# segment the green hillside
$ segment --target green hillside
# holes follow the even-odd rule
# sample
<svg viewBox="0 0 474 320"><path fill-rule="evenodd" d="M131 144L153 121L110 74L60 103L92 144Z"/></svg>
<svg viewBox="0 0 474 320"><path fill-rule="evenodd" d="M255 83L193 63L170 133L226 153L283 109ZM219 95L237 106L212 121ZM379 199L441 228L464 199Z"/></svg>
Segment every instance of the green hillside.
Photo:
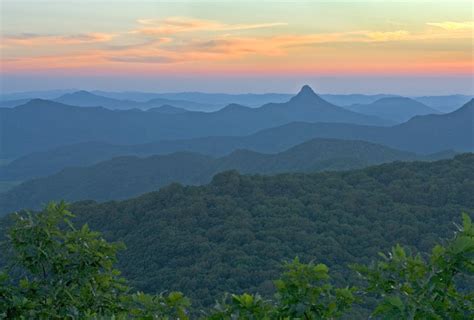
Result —
<svg viewBox="0 0 474 320"><path fill-rule="evenodd" d="M108 240L122 240L128 247L119 257L119 267L136 288L158 293L164 290L181 290L198 304L209 305L214 303L214 299L226 291L238 292L247 291L271 295L273 287L269 279L275 279L279 276L281 261L299 256L303 261L315 260L328 265L337 283L345 283L352 278L346 267L348 263L368 263L381 251L386 251L398 242L426 251L441 237L451 233L450 223L459 218L459 212L474 213L474 154L463 154L451 160L386 164L355 171L306 174L285 174L274 176L244 176L232 171L219 174L207 186L187 187L174 184L158 192L150 193L130 200L100 204L90 201L76 203L70 208L77 216L77 223L88 222L91 228L101 230Z"/></svg>

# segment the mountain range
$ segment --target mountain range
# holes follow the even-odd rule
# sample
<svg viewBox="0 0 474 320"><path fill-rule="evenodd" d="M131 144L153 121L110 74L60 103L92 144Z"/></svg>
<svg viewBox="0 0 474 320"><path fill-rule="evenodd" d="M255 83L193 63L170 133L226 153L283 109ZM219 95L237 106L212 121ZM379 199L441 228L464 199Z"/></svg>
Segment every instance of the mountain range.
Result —
<svg viewBox="0 0 474 320"><path fill-rule="evenodd" d="M23 208L37 209L40 205L54 199L64 199L70 201L92 199L101 201L126 198L155 190L173 182L195 185L209 182L216 173L232 169L244 173L272 174L284 172L309 172L325 170L342 170L360 168L365 166L398 160L426 159L413 153L399 151L383 146L361 141L326 139L313 139L276 154L264 154L246 150L237 150L226 156L217 158L195 153L182 152L165 155L157 155L145 158L130 156L117 157L88 167L70 167L50 176L27 181L0 195L0 212L4 213Z"/></svg>
<svg viewBox="0 0 474 320"><path fill-rule="evenodd" d="M57 102L69 105L87 107L103 107L114 110L122 110L137 109L146 110L159 108L165 106L190 111L204 111L209 112L216 111L229 104L241 104L256 107L255 103L261 102L261 105L273 102L280 103L288 101L293 96L286 94L250 94L242 95L193 93L160 94L158 98L155 94L149 94L137 95L142 98L147 97L152 99L141 101L119 98L123 96L135 97L135 95L119 94L109 94L99 91L92 92L84 91L77 91L71 93L67 93L53 100ZM404 122L416 115L435 114L440 112L413 99L387 95L353 95L321 95L324 100L352 111L381 118L394 123ZM31 99L12 100L0 101L0 107L13 107L27 103ZM354 103L348 105L349 101Z"/></svg>
<svg viewBox="0 0 474 320"><path fill-rule="evenodd" d="M260 130L277 126L296 121L319 122L352 123L370 125L386 125L388 121L347 110L329 103L319 97L308 86L304 86L298 94L285 103L270 103L258 108L251 108L235 104L230 105L218 111L209 113L201 112L166 113L141 111L136 109L128 110L111 110L101 107L90 107L86 108L67 105L47 100L36 99L15 108L0 108L0 122L2 130L0 150L0 158L13 158L33 152L46 150L63 145L96 140L98 136L104 142L116 144L134 144L166 139L179 139L212 136L235 136L251 134Z"/></svg>
<svg viewBox="0 0 474 320"><path fill-rule="evenodd" d="M165 104L175 105L179 107L179 103L174 103L175 100L180 100L186 102L191 102L200 104L196 110L205 111L215 111L224 106L232 103L246 105L252 107L257 107L270 102L286 102L294 95L287 93L264 93L254 94L250 93L240 94L189 92L165 93L131 91L115 92L96 90L87 92L96 96L111 98L118 100L132 101L134 105L147 102L153 99L159 98L169 100ZM65 90L57 90L13 93L7 94L0 94L0 107L14 107L36 98L53 100L58 99L67 94L71 94L84 91L85 90L69 89ZM428 96L410 97L413 99L441 112L450 112L474 98L472 95L466 95L454 94L456 95L434 96ZM354 104L369 104L383 98L396 97L400 97L399 95L387 94L376 94L372 95L364 94L321 94L320 96L327 101L333 104L341 106L350 106ZM96 106L101 105L91 101L89 104ZM196 105L190 107L191 111Z"/></svg>
<svg viewBox="0 0 474 320"><path fill-rule="evenodd" d="M147 156L155 154L163 154L181 151L195 152L213 156L222 156L239 149L246 149L266 153L274 153L282 151L314 138L357 139L376 143L402 150L424 154L442 152L449 150L460 152L474 150L473 126L474 112L474 102L472 100L456 111L448 114L419 116L412 119L405 123L391 127L376 127L337 123L313 123L297 122L263 130L247 136L217 136L176 140L164 140L142 144L120 145L97 141L84 142L57 147L50 150L32 153L19 158L2 167L0 171L0 180L23 180L51 174L69 166L86 166L115 157L123 155Z"/></svg>
<svg viewBox="0 0 474 320"><path fill-rule="evenodd" d="M137 108L138 109L147 110L147 109L160 107L164 105L172 105L175 107L195 111L210 111L219 109L220 106L203 104L191 101L175 99L174 100L158 97L149 100L145 102L139 102L131 100L124 100L107 97L99 95L86 91L79 91L65 94L54 100L55 101L63 104L86 107L103 107L115 110L124 110Z"/></svg>

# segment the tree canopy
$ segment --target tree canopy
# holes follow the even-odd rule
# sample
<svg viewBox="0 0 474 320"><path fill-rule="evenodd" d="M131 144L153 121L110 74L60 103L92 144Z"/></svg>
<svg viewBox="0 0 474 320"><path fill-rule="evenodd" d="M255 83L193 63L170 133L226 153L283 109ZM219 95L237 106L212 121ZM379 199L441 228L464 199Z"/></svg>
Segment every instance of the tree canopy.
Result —
<svg viewBox="0 0 474 320"><path fill-rule="evenodd" d="M86 224L77 229L69 220L72 216L64 203L57 204L51 203L41 213L16 215L15 222L9 231L8 242L12 250L12 267L18 272L12 276L5 272L0 272L0 317L7 319L180 319L199 318L215 320L220 319L333 319L342 317L357 300L361 300L372 293L376 295L376 304L372 314L383 319L466 319L474 317L474 295L471 286L463 291L459 284L459 277L474 275L474 227L468 214L463 214L463 223L453 237L443 245L436 245L429 257L423 258L421 254L409 254L399 245L393 248L390 254L371 264L354 266L364 280L361 286L337 288L331 283L328 266L318 263L302 263L298 258L284 264L284 272L275 283L276 293L273 299L266 300L259 295L246 293L229 295L211 309L198 314L190 312L190 301L179 292L171 292L167 294L151 295L140 292L133 293L127 282L114 267L117 251L124 245L106 242L98 232L91 231Z"/></svg>

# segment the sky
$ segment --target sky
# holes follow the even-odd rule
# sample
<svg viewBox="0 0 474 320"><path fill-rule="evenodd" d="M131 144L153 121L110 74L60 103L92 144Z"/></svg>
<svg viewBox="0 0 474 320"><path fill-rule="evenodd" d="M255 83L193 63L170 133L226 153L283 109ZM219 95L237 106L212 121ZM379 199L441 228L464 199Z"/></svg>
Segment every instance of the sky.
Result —
<svg viewBox="0 0 474 320"><path fill-rule="evenodd" d="M437 1L257 1L157 1L129 0L125 1L59 0L0 0L1 23L0 30L0 91L7 92L69 88L115 90L235 92L292 92L306 82L322 93L389 93L413 95L462 93L474 94L474 58L473 54L474 10L472 1L441 0Z"/></svg>

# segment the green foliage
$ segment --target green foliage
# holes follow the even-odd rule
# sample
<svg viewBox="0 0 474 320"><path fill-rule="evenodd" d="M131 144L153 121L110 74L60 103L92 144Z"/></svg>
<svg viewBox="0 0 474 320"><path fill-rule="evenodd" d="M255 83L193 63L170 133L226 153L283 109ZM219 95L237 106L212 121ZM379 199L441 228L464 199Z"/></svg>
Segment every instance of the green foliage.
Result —
<svg viewBox="0 0 474 320"><path fill-rule="evenodd" d="M4 272L0 270L0 319L6 318L8 310L15 308L18 303L23 304L25 303L17 300L19 299L14 298L15 294L14 289L10 284L8 275Z"/></svg>
<svg viewBox="0 0 474 320"><path fill-rule="evenodd" d="M185 320L189 318L187 309L191 306L189 300L183 296L183 294L179 292L172 292L167 295L162 294L158 295L149 295L141 292L138 292L130 295L122 296L121 302L123 303L126 309L120 316L124 318L133 318L145 320L161 319L159 320L178 319Z"/></svg>
<svg viewBox="0 0 474 320"><path fill-rule="evenodd" d="M388 256L382 254L382 260L370 266L359 265L354 268L361 273L367 283L367 292L376 294L380 298L380 302L372 314L385 319L472 319L474 315L474 293L470 290L463 292L459 290L459 281L455 281L461 274L474 275L474 228L468 214L463 214L463 225L451 240L444 246L436 245L433 249L429 259L424 259L421 254L410 254L398 244Z"/></svg>
<svg viewBox="0 0 474 320"><path fill-rule="evenodd" d="M10 277L4 272L0 272L0 318L11 319L115 319L190 320L190 302L181 292L171 292L167 294L151 295L141 292L133 293L114 266L117 251L124 245L106 242L98 232L92 232L86 224L77 230L69 219L73 217L64 203L57 204L51 203L41 213L16 215L14 224L9 231L8 239L12 247L14 267L21 272ZM274 282L276 293L273 300L263 298L258 294L227 295L203 318L211 320L226 320L241 319L245 320L336 319L346 315L353 305L364 297L375 295L378 301L372 316L387 319L471 319L474 315L474 295L470 284L461 282L474 274L474 227L469 216L464 213L463 224L453 238L442 245L435 246L428 260L420 254L411 254L400 246L394 247L388 256L382 254L382 259L368 266L358 265L354 267L364 278L367 285L358 289L354 287L337 288L333 285L329 275L329 269L325 264L303 263L297 258L285 264L283 275Z"/></svg>
<svg viewBox="0 0 474 320"><path fill-rule="evenodd" d="M286 270L283 274L282 278L276 281L275 285L277 289L277 298L279 302L278 313L280 317L291 319L332 319L340 316L351 307L355 300L353 293L355 288L334 288L329 281L328 267L323 264L303 264L297 258L292 262L284 265Z"/></svg>
<svg viewBox="0 0 474 320"><path fill-rule="evenodd" d="M1 316L10 319L20 318L37 319L73 319L111 317L136 317L140 319L167 319L169 315L178 314L180 319L186 319L184 308L188 306L188 302L178 292L167 295L151 296L140 293L130 295L126 281L119 276L120 272L112 267L116 261L116 252L125 246L117 243L109 243L100 237L100 233L91 231L86 223L81 229L76 229L68 219L74 216L67 210L65 203L56 204L51 203L42 212L35 214L15 215L15 225L11 228L8 237L14 251L14 264L20 268L22 276L15 284L4 273L0 274Z"/></svg>
<svg viewBox="0 0 474 320"><path fill-rule="evenodd" d="M355 301L354 288L335 288L331 285L327 267L323 264L315 264L311 262L307 264L301 263L297 257L291 262L284 264L285 271L280 278L274 282L277 290L274 301L265 300L258 294L252 295L245 293L241 295L235 295L227 296L222 303L218 303L214 308L216 312L209 318L212 320L223 319L244 319L248 320L259 319L331 319L339 317L349 310Z"/></svg>
<svg viewBox="0 0 474 320"><path fill-rule="evenodd" d="M33 318L64 318L80 315L87 315L91 316L109 311L120 310L120 306L116 305L117 297L126 290L122 279L118 278L119 272L113 268L113 264L116 260L115 254L120 245L108 243L99 237L99 233L91 232L86 224L80 229L75 229L68 219L73 216L66 209L65 203L58 204L51 204L42 212L36 215L17 216L15 227L9 232L9 238L15 252L15 262L23 267L24 275L19 283L19 293L25 300L25 305L20 304L7 312L9 316L25 314ZM65 231L60 228L60 223L64 224Z"/></svg>
<svg viewBox="0 0 474 320"><path fill-rule="evenodd" d="M174 184L155 192L125 201L98 203L90 201L71 204L71 209L77 216L72 220L78 225L88 223L92 229L101 231L106 240L126 242L127 248L119 254L118 267L134 287L143 292L182 291L199 308L209 308L223 292L260 294L267 300L275 293L271 280L279 278L282 262L298 257L305 262L313 260L329 266L335 286L343 287L358 280L356 274L345 267L350 263L368 264L380 252L386 252L398 242L414 250L427 253L439 239L451 235L450 223L458 218L458 212L474 212L474 154L465 154L450 160L434 162L393 163L354 171L307 174L284 174L276 176L248 176L230 172L218 174L208 186L192 187Z"/></svg>
<svg viewBox="0 0 474 320"><path fill-rule="evenodd" d="M272 302L265 300L258 294L253 295L246 293L239 295L225 295L224 299L216 304L213 309L211 314L206 318L209 320L231 320L235 319L252 320L263 320L274 319L276 315L275 308Z"/></svg>

